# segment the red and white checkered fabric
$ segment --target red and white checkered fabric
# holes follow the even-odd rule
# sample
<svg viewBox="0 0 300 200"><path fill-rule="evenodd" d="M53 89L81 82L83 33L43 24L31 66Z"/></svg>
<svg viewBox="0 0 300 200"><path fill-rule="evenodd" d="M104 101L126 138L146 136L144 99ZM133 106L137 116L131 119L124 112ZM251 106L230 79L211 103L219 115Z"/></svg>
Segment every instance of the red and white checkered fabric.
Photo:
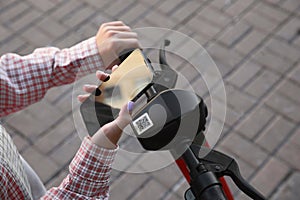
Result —
<svg viewBox="0 0 300 200"><path fill-rule="evenodd" d="M17 111L25 107L42 99L49 88L73 82L78 74L81 76L90 73L103 69L102 61L97 48L95 36L70 48L61 50L53 47L43 48L36 49L32 54L25 56L20 56L16 54L9 53L1 56L0 63L0 117L4 116Z"/></svg>
<svg viewBox="0 0 300 200"><path fill-rule="evenodd" d="M103 69L103 64L98 52L95 36L71 48L60 50L54 47L37 49L32 54L25 56L21 56L11 53L1 56L0 63L0 117L2 117L19 110L42 99L45 94L51 87L65 84L73 82L79 72L82 75ZM92 143L89 138L85 138L80 148L69 166L69 173L60 186L50 189L42 199L108 199L109 179L113 160L117 150L112 150L101 148ZM11 140L7 143L7 138L2 133L0 140L1 144L0 155L1 168L0 185L0 199L31 199L30 188L28 188L28 182L18 158L18 153ZM0 126L1 132L6 131ZM7 160L13 160L8 163Z"/></svg>

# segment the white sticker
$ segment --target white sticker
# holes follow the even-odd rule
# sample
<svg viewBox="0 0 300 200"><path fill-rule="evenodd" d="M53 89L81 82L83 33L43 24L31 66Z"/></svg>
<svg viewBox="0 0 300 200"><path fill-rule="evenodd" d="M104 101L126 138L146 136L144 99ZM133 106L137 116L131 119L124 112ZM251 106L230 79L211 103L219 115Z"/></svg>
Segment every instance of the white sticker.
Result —
<svg viewBox="0 0 300 200"><path fill-rule="evenodd" d="M140 135L149 129L153 126L153 123L148 114L149 113L144 113L144 114L139 117L139 118L134 121L133 122L134 127L137 132L138 135Z"/></svg>

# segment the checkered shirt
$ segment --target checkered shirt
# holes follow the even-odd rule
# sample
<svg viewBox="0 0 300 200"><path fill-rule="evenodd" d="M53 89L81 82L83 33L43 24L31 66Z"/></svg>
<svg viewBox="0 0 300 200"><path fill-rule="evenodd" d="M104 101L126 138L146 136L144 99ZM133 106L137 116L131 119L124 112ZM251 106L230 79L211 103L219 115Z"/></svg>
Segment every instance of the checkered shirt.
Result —
<svg viewBox="0 0 300 200"><path fill-rule="evenodd" d="M97 49L95 36L70 48L61 50L53 47L36 49L31 55L23 56L11 53L1 56L0 63L0 117L2 117L19 110L42 99L48 89L52 87L70 83L75 80L79 72L81 76L89 73L94 72L98 69L103 69L103 65ZM90 138L86 137L83 141L80 148L69 166L69 173L60 185L49 190L41 199L108 199L109 179L113 160L116 153L117 149L111 150L99 147L91 142ZM1 133L1 144L6 144L0 151L0 167L1 171L0 182L0 199L31 199L30 189L28 183L23 167L20 163L19 155L11 140L7 139L9 137L2 137ZM2 133L5 128L0 127ZM7 153L8 151L13 154Z"/></svg>
<svg viewBox="0 0 300 200"><path fill-rule="evenodd" d="M25 56L21 56L12 53L4 54L0 60L0 117L4 116L17 111L25 107L42 99L49 88L73 82L77 77L94 72L98 69L103 69L102 59L99 55L95 36L70 48L61 50L53 47L43 48L36 49L32 54Z"/></svg>
<svg viewBox="0 0 300 200"><path fill-rule="evenodd" d="M12 139L2 126L0 124L0 167L1 171L0 182L0 199L31 199L31 192L29 183L19 154L16 147L13 143Z"/></svg>
<svg viewBox="0 0 300 200"><path fill-rule="evenodd" d="M69 174L62 182L59 187L51 188L42 199L83 199L81 200L94 199L107 200L109 196L109 179L111 170L111 166L115 156L117 149L112 150L101 148L91 142L91 141L87 136L83 141L80 148L71 163L69 167Z"/></svg>

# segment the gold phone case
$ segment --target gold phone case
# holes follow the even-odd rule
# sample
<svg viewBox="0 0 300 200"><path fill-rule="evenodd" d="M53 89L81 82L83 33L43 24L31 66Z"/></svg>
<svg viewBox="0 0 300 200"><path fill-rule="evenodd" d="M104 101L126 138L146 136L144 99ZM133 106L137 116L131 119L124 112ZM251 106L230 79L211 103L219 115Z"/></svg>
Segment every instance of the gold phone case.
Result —
<svg viewBox="0 0 300 200"><path fill-rule="evenodd" d="M82 103L80 107L80 111L88 132L91 137L101 126L114 120L118 113L120 108L128 102L139 95L143 93L142 91L152 84L153 74L151 65L150 65L140 49L136 49L123 61L115 71L111 73L110 78L107 82L103 82L98 88L102 93L98 96L92 96Z"/></svg>
<svg viewBox="0 0 300 200"><path fill-rule="evenodd" d="M129 101L131 100L148 85L151 83L153 76L152 72L148 65L149 65L148 61L145 58L140 49L136 49L128 56L110 76L110 80L101 84L98 88L102 93L98 96L94 97L96 102L103 103L110 106L114 108L120 108Z"/></svg>

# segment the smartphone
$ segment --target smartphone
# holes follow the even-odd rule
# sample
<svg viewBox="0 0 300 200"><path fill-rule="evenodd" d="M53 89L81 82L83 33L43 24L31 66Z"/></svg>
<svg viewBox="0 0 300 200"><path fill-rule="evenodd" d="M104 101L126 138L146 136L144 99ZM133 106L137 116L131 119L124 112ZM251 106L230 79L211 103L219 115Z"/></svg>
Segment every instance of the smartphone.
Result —
<svg viewBox="0 0 300 200"><path fill-rule="evenodd" d="M85 101L81 104L80 109L81 114L84 122L88 131L89 135L93 135L100 127L109 122L113 121L118 114L121 107L131 100L136 100L143 92L143 91L151 86L153 79L153 69L150 62L140 49L134 49L128 56L119 66L116 70L111 73L110 78L107 82L101 83L98 88L101 92L100 96L96 96L93 94Z"/></svg>

